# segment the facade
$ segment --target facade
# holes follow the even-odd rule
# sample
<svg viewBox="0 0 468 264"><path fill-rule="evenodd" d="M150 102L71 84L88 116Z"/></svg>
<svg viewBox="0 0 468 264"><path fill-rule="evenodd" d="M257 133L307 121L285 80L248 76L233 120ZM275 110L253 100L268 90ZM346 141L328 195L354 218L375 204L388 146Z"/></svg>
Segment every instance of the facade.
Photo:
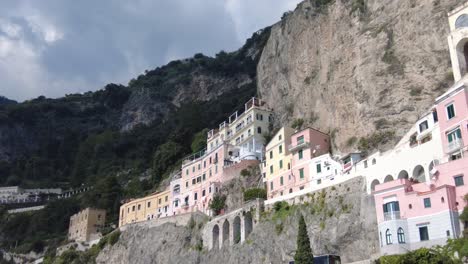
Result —
<svg viewBox="0 0 468 264"><path fill-rule="evenodd" d="M100 238L100 229L105 226L106 211L102 209L87 208L70 217L70 222L68 236L69 240L73 240L83 242L94 240Z"/></svg>
<svg viewBox="0 0 468 264"><path fill-rule="evenodd" d="M308 128L294 132L290 127L282 127L267 145L265 161L263 162L261 167L268 194L266 204L270 204L278 201L290 199L295 197L328 186L321 183L327 179L334 179L336 175L341 175L342 171L341 164L333 159L329 154L329 135L312 128Z"/></svg>
<svg viewBox="0 0 468 264"><path fill-rule="evenodd" d="M454 75L456 82L446 93L436 99L432 117L436 133L432 133L432 141L440 144L435 149L440 158L427 169L428 173L423 173L424 178L414 173L410 179L406 177L400 177L396 180L389 180L382 184L374 186L374 194L381 247L381 254L399 254L422 247L445 244L448 238L458 238L464 228L468 228L468 223L460 223L459 216L468 204L464 198L468 193L468 187L465 183L468 172L468 144L468 79L467 75L468 41L468 3L449 13L449 20L451 32L449 36L449 45ZM431 122L420 121L418 126L426 131L426 126L431 126ZM423 132L412 138L421 139L426 138L428 134Z"/></svg>
<svg viewBox="0 0 468 264"><path fill-rule="evenodd" d="M171 190L168 189L162 192L155 193L149 196L148 196L130 201L122 205L120 208L119 226L121 226L132 223L140 222L148 220L155 219L168 216L172 214L171 207L172 200L171 195Z"/></svg>
<svg viewBox="0 0 468 264"><path fill-rule="evenodd" d="M252 159L263 160L263 149L266 142L264 142L264 135L268 134L270 125L272 122L272 113L266 106L264 102L257 98L251 98L245 105L242 113L237 111L230 116L227 121L222 122L217 129L214 129L208 132L207 139L207 151L210 152L221 145L226 144L232 146L230 150L237 159L237 161L241 160Z"/></svg>
<svg viewBox="0 0 468 264"><path fill-rule="evenodd" d="M46 199L58 197L62 192L61 188L44 189L24 189L18 186L10 186L8 187L0 187L0 204L21 203L32 203L44 201Z"/></svg>

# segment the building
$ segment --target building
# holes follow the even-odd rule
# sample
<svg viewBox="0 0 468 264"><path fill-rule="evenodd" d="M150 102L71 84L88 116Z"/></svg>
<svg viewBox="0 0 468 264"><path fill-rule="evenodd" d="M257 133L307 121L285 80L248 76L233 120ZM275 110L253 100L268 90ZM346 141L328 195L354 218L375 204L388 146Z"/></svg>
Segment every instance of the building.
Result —
<svg viewBox="0 0 468 264"><path fill-rule="evenodd" d="M62 192L61 188L42 189L24 189L18 186L11 186L7 187L0 187L0 204L25 203L34 203L43 202L51 198L55 198L59 196Z"/></svg>
<svg viewBox="0 0 468 264"><path fill-rule="evenodd" d="M418 123L419 130L417 135L411 137L410 144L415 142L427 144L425 140L429 135L432 142L437 142L440 146L425 151L437 152L440 157L427 168L427 172L413 173L411 178L399 176L397 180L389 180L374 186L374 193L381 249L381 254L399 254L419 248L445 244L448 238L458 238L464 228L468 228L468 223L460 223L459 216L467 205L467 201L463 198L468 192L468 187L465 183L468 172L468 147L467 143L468 135L468 78L467 74L468 52L468 3L449 13L450 33L448 42L450 51L454 76L456 83L445 93L436 99L432 114L432 119L436 133L429 133L425 132L432 123L420 119ZM438 138L433 137L437 134Z"/></svg>
<svg viewBox="0 0 468 264"><path fill-rule="evenodd" d="M342 175L342 169L341 164L333 159L329 154L330 144L328 135L322 132L312 128L307 128L300 131L296 131L287 127L283 127L276 133L266 147L266 157L261 167L268 194L266 204L270 204L277 201L288 200L306 193L329 186L325 184L322 185L322 181L335 179L335 176Z"/></svg>
<svg viewBox="0 0 468 264"><path fill-rule="evenodd" d="M105 225L106 211L102 209L87 208L70 217L70 222L68 236L69 240L84 242L91 241L97 239L101 237L100 230Z"/></svg>
<svg viewBox="0 0 468 264"><path fill-rule="evenodd" d="M264 153L264 136L269 133L270 124L272 122L271 111L266 107L264 102L256 98L251 98L244 106L243 113L237 111L233 114L215 130L210 130L207 134L207 149L189 156L184 159L181 168L181 179L175 179L175 183L173 187L173 193L177 193L173 201L175 214L186 213L195 211L199 211L209 215L212 215L209 205L213 197L219 190L223 183L237 177L242 170L252 166L258 166L259 162L263 157Z"/></svg>
<svg viewBox="0 0 468 264"><path fill-rule="evenodd" d="M259 99L254 97L244 104L243 112L237 111L230 116L227 121L222 122L217 129L214 129L208 132L207 139L207 152L210 152L223 144L227 144L232 146L230 150L237 159L238 160L254 159L261 160L263 159L263 149L266 142L264 140L264 135L269 133L270 125L273 120L271 111L267 108L265 103Z"/></svg>
<svg viewBox="0 0 468 264"><path fill-rule="evenodd" d="M132 200L122 205L120 208L119 227L127 224L145 221L155 219L172 215L171 203L172 201L171 194L171 190L167 188L167 190L160 192L141 198Z"/></svg>

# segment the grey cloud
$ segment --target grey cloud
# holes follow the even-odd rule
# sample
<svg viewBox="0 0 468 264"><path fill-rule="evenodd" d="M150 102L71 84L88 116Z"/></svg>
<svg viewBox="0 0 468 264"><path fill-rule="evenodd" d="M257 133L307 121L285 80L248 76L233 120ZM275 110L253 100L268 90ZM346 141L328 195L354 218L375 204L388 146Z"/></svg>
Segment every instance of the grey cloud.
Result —
<svg viewBox="0 0 468 264"><path fill-rule="evenodd" d="M250 0L226 1L216 0L120 0L116 1L106 0L93 1L51 0L38 1L10 0L0 2L0 23L13 23L22 29L20 40L9 37L0 31L0 81L0 94L18 100L22 100L44 95L51 97L62 96L67 93L81 92L98 89L109 82L119 82L124 83L147 69L151 69L166 63L170 60L192 56L196 52L213 55L221 50L231 51L239 48L247 37L256 30L277 21L285 10L296 4L299 0L270 0L273 5L269 5L268 0L258 0L264 7Z"/></svg>

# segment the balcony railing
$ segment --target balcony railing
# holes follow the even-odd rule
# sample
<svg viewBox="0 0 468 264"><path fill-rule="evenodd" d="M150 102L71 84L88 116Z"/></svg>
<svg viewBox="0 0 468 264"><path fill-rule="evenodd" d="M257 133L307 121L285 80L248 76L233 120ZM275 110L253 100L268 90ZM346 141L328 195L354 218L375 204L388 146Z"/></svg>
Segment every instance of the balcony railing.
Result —
<svg viewBox="0 0 468 264"><path fill-rule="evenodd" d="M446 153L452 153L462 148L463 147L463 143L462 139L456 139L455 141L449 142L446 148Z"/></svg>
<svg viewBox="0 0 468 264"><path fill-rule="evenodd" d="M290 152L297 151L297 150L309 147L310 143L306 141L301 141L303 142L299 142L296 144L292 144L288 146L288 148Z"/></svg>
<svg viewBox="0 0 468 264"><path fill-rule="evenodd" d="M401 218L400 215L400 211L393 211L391 212L385 212L384 215L384 221L386 221L397 220Z"/></svg>

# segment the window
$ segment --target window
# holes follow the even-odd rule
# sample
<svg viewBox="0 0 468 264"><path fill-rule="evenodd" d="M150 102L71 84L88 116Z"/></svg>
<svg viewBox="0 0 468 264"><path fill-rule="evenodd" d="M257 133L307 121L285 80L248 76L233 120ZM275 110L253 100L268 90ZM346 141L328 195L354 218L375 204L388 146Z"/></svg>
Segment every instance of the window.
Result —
<svg viewBox="0 0 468 264"><path fill-rule="evenodd" d="M280 134L278 138L280 139L278 140L282 140L282 135Z"/></svg>
<svg viewBox="0 0 468 264"><path fill-rule="evenodd" d="M302 149L298 151L298 158L301 159L303 158L303 150Z"/></svg>
<svg viewBox="0 0 468 264"><path fill-rule="evenodd" d="M209 193L211 193L212 189L211 190L211 185L209 188Z"/></svg>
<svg viewBox="0 0 468 264"><path fill-rule="evenodd" d="M300 190L304 190L304 186L302 186L298 189Z"/></svg>
<svg viewBox="0 0 468 264"><path fill-rule="evenodd" d="M273 171L273 165L271 165L270 168L270 172L272 175Z"/></svg>
<svg viewBox="0 0 468 264"><path fill-rule="evenodd" d="M431 202L430 198L424 198L423 202L424 200L424 207L426 208L430 208L431 206Z"/></svg>
<svg viewBox="0 0 468 264"><path fill-rule="evenodd" d="M283 192L281 190L280 195L281 196L283 196Z"/></svg>
<svg viewBox="0 0 468 264"><path fill-rule="evenodd" d="M283 162L281 159L279 162L279 168L282 169L283 167Z"/></svg>
<svg viewBox="0 0 468 264"><path fill-rule="evenodd" d="M458 176L454 177L455 182L455 186L463 186L464 184L463 176L461 175L462 176Z"/></svg>
<svg viewBox="0 0 468 264"><path fill-rule="evenodd" d="M420 239L421 241L425 241L429 240L428 227L426 226L422 227L419 227L419 231Z"/></svg>
<svg viewBox="0 0 468 264"><path fill-rule="evenodd" d="M274 158L273 157L273 151L270 151L270 159Z"/></svg>
<svg viewBox="0 0 468 264"><path fill-rule="evenodd" d="M372 165L375 165L376 163L376 159L374 159L376 158L372 159Z"/></svg>
<svg viewBox="0 0 468 264"><path fill-rule="evenodd" d="M316 165L316 169L317 173L321 173L321 164L319 163L317 164Z"/></svg>
<svg viewBox="0 0 468 264"><path fill-rule="evenodd" d="M297 139L297 143L298 145L304 143L304 136L299 136Z"/></svg>
<svg viewBox="0 0 468 264"><path fill-rule="evenodd" d="M192 185L195 185L196 183L196 179L194 177L192 180Z"/></svg>
<svg viewBox="0 0 468 264"><path fill-rule="evenodd" d="M162 199L160 197L158 200L158 204L161 204L162 203Z"/></svg>
<svg viewBox="0 0 468 264"><path fill-rule="evenodd" d="M434 122L435 123L439 122L438 121L438 116L437 111L433 111L432 114Z"/></svg>
<svg viewBox="0 0 468 264"><path fill-rule="evenodd" d="M189 173L189 170L187 168L186 170L186 175L190 174Z"/></svg>
<svg viewBox="0 0 468 264"><path fill-rule="evenodd" d="M202 180L206 180L206 174L203 174L202 176Z"/></svg>
<svg viewBox="0 0 468 264"><path fill-rule="evenodd" d="M192 167L192 172L195 172L195 167L196 166Z"/></svg>
<svg viewBox="0 0 468 264"><path fill-rule="evenodd" d="M141 204L138 204L138 210L141 210Z"/></svg>
<svg viewBox="0 0 468 264"><path fill-rule="evenodd" d="M165 196L165 202L169 201L168 200L168 196Z"/></svg>
<svg viewBox="0 0 468 264"><path fill-rule="evenodd" d="M206 194L206 190L202 190L202 196L203 198Z"/></svg>
<svg viewBox="0 0 468 264"><path fill-rule="evenodd" d="M270 191L273 190L273 181L271 181L270 184Z"/></svg>
<svg viewBox="0 0 468 264"><path fill-rule="evenodd" d="M187 182L186 180L186 188L188 188L189 184L188 180Z"/></svg>
<svg viewBox="0 0 468 264"><path fill-rule="evenodd" d="M451 104L446 107L447 117L448 120L453 119L451 118L455 117L455 111L454 106L455 105Z"/></svg>
<svg viewBox="0 0 468 264"><path fill-rule="evenodd" d="M198 170L202 169L201 168L201 164L198 164Z"/></svg>
<svg viewBox="0 0 468 264"><path fill-rule="evenodd" d="M419 124L419 129L420 133L421 133L426 130L428 129L428 122L427 120Z"/></svg>
<svg viewBox="0 0 468 264"><path fill-rule="evenodd" d="M194 200L196 201L198 198L198 193L194 193Z"/></svg>
<svg viewBox="0 0 468 264"><path fill-rule="evenodd" d="M386 233L386 244L388 245L392 244L392 236L389 228L388 230L387 228Z"/></svg>
<svg viewBox="0 0 468 264"><path fill-rule="evenodd" d="M302 168L300 169L299 170L300 179L304 179L304 169Z"/></svg>
<svg viewBox="0 0 468 264"><path fill-rule="evenodd" d="M282 151L282 145L280 145L279 148L279 152L281 155Z"/></svg>
<svg viewBox="0 0 468 264"><path fill-rule="evenodd" d="M204 168L206 168L206 159L204 162Z"/></svg>
<svg viewBox="0 0 468 264"><path fill-rule="evenodd" d="M292 193L293 191L293 189L291 187L289 190L289 193Z"/></svg>
<svg viewBox="0 0 468 264"><path fill-rule="evenodd" d="M447 138L449 143L455 141L456 141L462 138L461 133L461 132L460 128L458 128L456 129L451 132L447 134Z"/></svg>
<svg viewBox="0 0 468 264"><path fill-rule="evenodd" d="M282 175L280 178L280 185L283 186L284 182L283 177Z"/></svg>
<svg viewBox="0 0 468 264"><path fill-rule="evenodd" d="M261 128L262 127L257 127L257 133L260 134L262 133Z"/></svg>
<svg viewBox="0 0 468 264"><path fill-rule="evenodd" d="M201 176L200 176L196 178L196 182L199 183L201 182Z"/></svg>
<svg viewBox="0 0 468 264"><path fill-rule="evenodd" d="M150 208L151 206L151 202L148 202L147 204L147 208Z"/></svg>
<svg viewBox="0 0 468 264"><path fill-rule="evenodd" d="M289 162L288 164L288 170L292 169L291 168L291 166Z"/></svg>
<svg viewBox="0 0 468 264"><path fill-rule="evenodd" d="M321 184L322 180L320 179L317 180L317 185Z"/></svg>
<svg viewBox="0 0 468 264"><path fill-rule="evenodd" d="M398 243L400 244L404 244L405 242L405 235L403 230L400 226L400 229L399 227L397 233Z"/></svg>

